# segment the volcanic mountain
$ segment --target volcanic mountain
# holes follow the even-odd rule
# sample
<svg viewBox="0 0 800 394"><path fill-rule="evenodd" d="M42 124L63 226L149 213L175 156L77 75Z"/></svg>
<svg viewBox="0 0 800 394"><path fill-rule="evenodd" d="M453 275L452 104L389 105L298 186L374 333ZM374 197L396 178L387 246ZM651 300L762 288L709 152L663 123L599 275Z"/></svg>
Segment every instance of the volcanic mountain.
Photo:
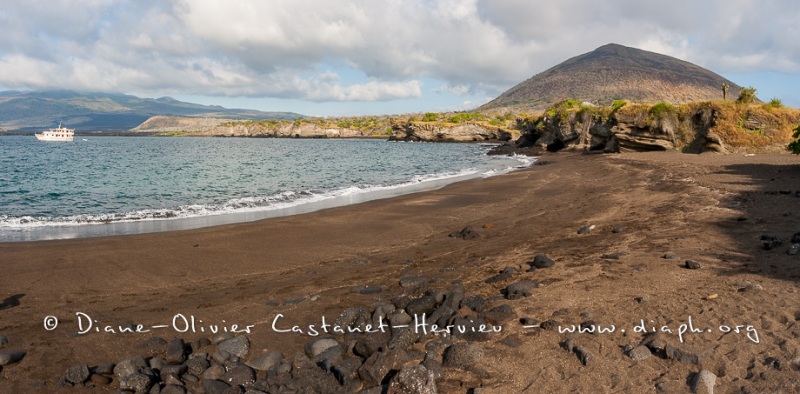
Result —
<svg viewBox="0 0 800 394"><path fill-rule="evenodd" d="M599 105L610 105L614 100L622 99L634 102L667 102L675 104L700 100L723 99L722 84L728 84L727 99L737 99L741 87L713 72L694 64L661 54L615 44L607 44L592 51L572 58L541 73L513 87L479 109L484 110L503 108L526 110L542 110L562 100L575 99Z"/></svg>

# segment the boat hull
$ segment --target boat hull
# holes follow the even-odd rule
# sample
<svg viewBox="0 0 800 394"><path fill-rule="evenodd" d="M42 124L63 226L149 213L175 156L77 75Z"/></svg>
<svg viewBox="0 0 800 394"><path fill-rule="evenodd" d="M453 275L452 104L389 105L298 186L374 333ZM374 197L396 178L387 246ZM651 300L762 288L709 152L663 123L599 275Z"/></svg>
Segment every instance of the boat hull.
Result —
<svg viewBox="0 0 800 394"><path fill-rule="evenodd" d="M74 136L71 135L67 136L53 136L44 134L40 134L39 133L35 134L35 135L38 141L51 141L68 142L72 142L74 137Z"/></svg>

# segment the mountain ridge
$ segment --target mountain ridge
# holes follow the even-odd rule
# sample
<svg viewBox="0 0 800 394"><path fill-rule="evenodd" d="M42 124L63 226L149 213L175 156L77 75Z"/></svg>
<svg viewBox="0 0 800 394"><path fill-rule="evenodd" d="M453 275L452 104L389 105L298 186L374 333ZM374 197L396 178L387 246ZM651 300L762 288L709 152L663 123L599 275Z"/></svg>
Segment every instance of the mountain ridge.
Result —
<svg viewBox="0 0 800 394"><path fill-rule="evenodd" d="M126 131L132 129L154 115L234 119L297 119L305 116L290 112L271 112L243 109L230 109L215 105L205 105L183 102L167 96L154 99L118 93L82 92L67 90L52 90L48 91L0 91L0 128L13 131L29 131L56 126L61 121L65 127L73 128L79 131L100 130Z"/></svg>
<svg viewBox="0 0 800 394"><path fill-rule="evenodd" d="M711 71L689 62L665 55L611 43L602 46L594 50L568 59L516 85L477 110L489 110L501 108L543 110L564 99L575 99L599 105L609 105L615 100L626 100L634 102L666 102L674 104L723 98L722 84L730 86L727 94L728 99L737 97L742 87Z"/></svg>

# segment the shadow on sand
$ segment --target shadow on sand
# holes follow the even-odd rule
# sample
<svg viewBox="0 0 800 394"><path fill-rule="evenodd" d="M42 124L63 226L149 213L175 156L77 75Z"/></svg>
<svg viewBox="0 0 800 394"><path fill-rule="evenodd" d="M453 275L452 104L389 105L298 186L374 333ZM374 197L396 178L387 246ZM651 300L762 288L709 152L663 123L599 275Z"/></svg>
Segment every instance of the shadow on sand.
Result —
<svg viewBox="0 0 800 394"><path fill-rule="evenodd" d="M722 175L734 175L748 180L743 182L727 183L732 189L742 189L726 202L726 207L742 212L742 216L717 224L737 245L731 245L741 254L738 258L732 256L730 261L742 263L737 265L732 265L730 270L721 274L734 276L740 273L754 273L777 279L800 282L800 255L790 255L789 250L800 235L800 158L796 165L752 164L738 164L725 166ZM763 239L780 241L765 242ZM742 260L742 255L750 257Z"/></svg>

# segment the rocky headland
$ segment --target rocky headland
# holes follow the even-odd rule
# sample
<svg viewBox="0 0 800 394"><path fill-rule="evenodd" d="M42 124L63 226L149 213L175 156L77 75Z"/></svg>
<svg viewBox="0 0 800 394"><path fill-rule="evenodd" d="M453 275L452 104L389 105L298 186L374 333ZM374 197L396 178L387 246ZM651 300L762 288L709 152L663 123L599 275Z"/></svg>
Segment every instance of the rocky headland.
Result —
<svg viewBox="0 0 800 394"><path fill-rule="evenodd" d="M743 104L721 101L695 102L677 106L665 103L649 104L631 104L622 100L609 107L599 107L573 100L567 100L549 109L542 115L519 119L518 126L522 137L502 149L507 151L511 148L537 148L541 151L555 152L563 149L590 152L632 152L677 150L686 153L775 153L786 152L788 143L792 140L793 130L800 121L800 110L784 107L773 107L768 104Z"/></svg>

